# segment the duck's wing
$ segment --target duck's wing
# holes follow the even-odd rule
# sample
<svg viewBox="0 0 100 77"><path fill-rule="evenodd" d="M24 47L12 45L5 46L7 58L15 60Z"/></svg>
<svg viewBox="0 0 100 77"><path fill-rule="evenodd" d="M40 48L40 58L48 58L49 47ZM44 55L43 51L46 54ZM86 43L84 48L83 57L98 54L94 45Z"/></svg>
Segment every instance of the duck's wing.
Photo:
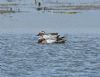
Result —
<svg viewBox="0 0 100 77"><path fill-rule="evenodd" d="M58 33L49 33L52 35L58 35Z"/></svg>
<svg viewBox="0 0 100 77"><path fill-rule="evenodd" d="M47 35L43 35L43 38L48 39L56 39L57 37L57 35L53 35L49 34Z"/></svg>

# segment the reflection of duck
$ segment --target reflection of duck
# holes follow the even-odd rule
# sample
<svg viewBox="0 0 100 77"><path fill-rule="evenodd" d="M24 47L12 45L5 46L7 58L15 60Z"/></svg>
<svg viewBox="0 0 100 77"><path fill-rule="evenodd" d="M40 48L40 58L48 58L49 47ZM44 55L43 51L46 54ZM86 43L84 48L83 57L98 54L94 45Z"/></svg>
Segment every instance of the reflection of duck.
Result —
<svg viewBox="0 0 100 77"><path fill-rule="evenodd" d="M59 33L45 33L44 31L40 31L42 32L38 32L40 33L36 36L39 36L38 43L43 43L41 44L50 43L65 43L65 38L63 37L59 37L61 36L57 34Z"/></svg>

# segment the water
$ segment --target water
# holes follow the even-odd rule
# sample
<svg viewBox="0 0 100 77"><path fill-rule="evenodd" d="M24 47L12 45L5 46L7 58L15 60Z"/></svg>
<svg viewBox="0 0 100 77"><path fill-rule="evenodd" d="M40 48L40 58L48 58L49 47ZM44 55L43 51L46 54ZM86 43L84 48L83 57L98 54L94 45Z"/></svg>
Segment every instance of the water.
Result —
<svg viewBox="0 0 100 77"><path fill-rule="evenodd" d="M65 33L69 32L69 33L71 32L73 33L78 32L76 33L84 32L88 32L92 33L90 32L96 33L96 32L100 33L100 27L99 23L100 25L99 19L100 21L100 10L78 10L79 13L75 14L58 13L53 13L53 11L38 11L35 9L34 8L34 1L32 0L23 0L19 1L19 0L17 1L15 0L18 5L14 6L10 6L16 11L20 10L19 11L21 12L12 13L0 14L0 24L3 24L1 25L0 26L0 32L4 32L19 33L17 32L22 33L29 33L38 32L42 30L49 32L60 32ZM98 4L100 2L99 0Z"/></svg>
<svg viewBox="0 0 100 77"><path fill-rule="evenodd" d="M4 1L5 3L8 1L17 3L19 5L12 6L14 5L10 5L10 7L16 12L14 13L8 13L0 14L0 77L100 77L100 34L92 34L93 33L100 33L100 10L77 10L81 13L74 14L56 13L52 11L38 11L34 9L34 5L33 0L1 0L1 5ZM35 34L40 31L43 30L49 32L57 32L65 34L66 33L74 33L66 35L66 39L68 41L64 44L47 44L43 45L37 43L37 38ZM75 33L85 33L85 32L88 34L74 34ZM82 2L85 3L89 3L86 0ZM77 3L78 0L76 0L76 2L71 1L73 2L71 3ZM94 0L99 4L98 0ZM87 33L92 33L90 34Z"/></svg>
<svg viewBox="0 0 100 77"><path fill-rule="evenodd" d="M46 45L38 44L37 42L37 38L35 35L31 34L0 34L0 77L100 77L100 35L98 34L94 35L84 34L80 35L76 34L77 35L69 34L66 36L67 42L64 44L44 44Z"/></svg>

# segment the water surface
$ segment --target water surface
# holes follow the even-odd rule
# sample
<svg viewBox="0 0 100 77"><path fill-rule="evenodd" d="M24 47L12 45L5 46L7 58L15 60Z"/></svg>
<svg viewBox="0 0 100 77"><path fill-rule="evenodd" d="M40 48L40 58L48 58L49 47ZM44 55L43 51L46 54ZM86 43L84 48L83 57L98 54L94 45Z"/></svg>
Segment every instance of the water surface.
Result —
<svg viewBox="0 0 100 77"><path fill-rule="evenodd" d="M59 13L52 11L47 11L41 10L43 11L37 11L34 7L34 5L33 0L5 0L1 0L0 4L0 8L5 6L1 6L1 3L5 3L6 8L9 5L10 7L10 13L6 13L0 14L0 77L100 77L100 72L99 74L100 68L100 34L98 34L100 31L100 10L78 10L79 13L73 14L63 13ZM65 35L67 40L65 44L47 44L43 45L37 43L37 38L35 34L42 30L49 32L58 32L62 34L69 33L74 33ZM6 1L15 3L18 5L12 5L12 3L7 5ZM73 34L75 33L85 33L87 34ZM87 3L87 0L82 1ZM78 0L75 2L77 3ZM93 33L95 33L97 34L92 34ZM94 1L99 1L97 0L96 0ZM73 0L72 3L74 3ZM14 11L13 13L11 12Z"/></svg>
<svg viewBox="0 0 100 77"><path fill-rule="evenodd" d="M64 44L44 44L46 45L38 44L37 42L37 38L35 35L31 34L0 34L0 77L100 77L100 72L99 74L100 68L100 38L98 34L94 35L87 35L89 34L81 35L73 35L67 34L67 42Z"/></svg>
<svg viewBox="0 0 100 77"><path fill-rule="evenodd" d="M14 11L17 11L14 13L0 14L0 24L1 22L0 28L0 32L4 32L19 33L31 33L38 32L42 30L49 32L56 32L67 33L65 32L74 33L89 33L87 32L94 33L99 33L100 31L100 25L99 27L100 23L99 21L100 19L100 11L98 10L78 10L79 13L72 14L64 13L59 13L52 11L37 11L34 7L34 1L32 0L28 1L26 0L22 0L20 1L16 1L15 3L19 4L15 6L11 6ZM98 0L97 2L99 3ZM77 0L76 2L78 2ZM66 11L67 13L67 10Z"/></svg>

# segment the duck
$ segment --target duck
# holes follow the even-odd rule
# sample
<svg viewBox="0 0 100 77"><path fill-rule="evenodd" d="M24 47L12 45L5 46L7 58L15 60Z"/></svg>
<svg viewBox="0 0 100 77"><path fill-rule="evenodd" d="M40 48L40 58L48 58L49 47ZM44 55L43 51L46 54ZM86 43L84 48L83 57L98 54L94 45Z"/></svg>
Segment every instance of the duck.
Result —
<svg viewBox="0 0 100 77"><path fill-rule="evenodd" d="M63 37L59 37L61 36L57 33L47 33L44 31L42 31L38 33L37 36L39 36L38 41L38 43L44 44L49 43L65 43L65 40L66 42L64 35Z"/></svg>

